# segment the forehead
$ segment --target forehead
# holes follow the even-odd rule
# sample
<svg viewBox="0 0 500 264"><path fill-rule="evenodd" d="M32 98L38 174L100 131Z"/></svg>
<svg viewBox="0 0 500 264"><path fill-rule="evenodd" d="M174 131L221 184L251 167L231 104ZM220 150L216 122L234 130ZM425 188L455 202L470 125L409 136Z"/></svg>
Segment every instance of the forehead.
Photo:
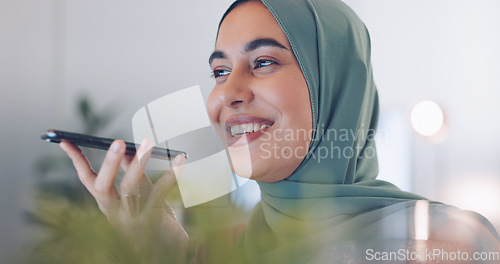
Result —
<svg viewBox="0 0 500 264"><path fill-rule="evenodd" d="M243 4L237 7L228 14L220 26L216 44L216 49L228 49L234 46L238 46L259 38L272 38L283 44L288 48L290 47L288 40L278 23L270 11L259 1L252 1Z"/></svg>

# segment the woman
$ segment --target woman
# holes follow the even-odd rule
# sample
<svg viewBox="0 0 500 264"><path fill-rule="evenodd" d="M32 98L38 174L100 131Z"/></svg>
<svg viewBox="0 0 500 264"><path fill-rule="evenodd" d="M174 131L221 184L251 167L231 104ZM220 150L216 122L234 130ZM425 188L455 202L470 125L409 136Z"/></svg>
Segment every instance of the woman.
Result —
<svg viewBox="0 0 500 264"><path fill-rule="evenodd" d="M237 248L239 260L251 263L295 263L366 262L382 260L375 252L404 249L411 253L429 249L472 252L481 250L498 251L498 236L490 223L479 215L434 202L427 203L429 216L423 238L416 234L419 224L415 219L416 202L425 199L416 195L400 191L393 185L376 179L378 168L373 138L378 118L378 99L371 69L369 36L363 24L347 6L336 0L252 0L235 2L221 20L214 53L209 57L216 84L209 97L207 110L221 137L228 143L234 171L239 175L250 176L258 182L262 192L262 200L240 237ZM153 186L142 173L152 144L146 139L141 145L137 159L125 159L123 141L117 141L112 145L98 174L94 173L84 157L75 146L65 143L60 145L71 158L83 183L97 200L99 206L110 222L139 237L141 232L133 233L142 218L131 214L130 208L138 194L150 197L142 215L147 216L163 232L157 232L178 254L179 261L184 261L187 236L173 214L162 209L164 193L174 181L172 173L168 173ZM113 185L120 163L127 172L121 183L121 198ZM250 149L251 160L247 163L241 149ZM415 254L398 255L400 261L412 260ZM179 156L174 163L174 170L180 170L183 161ZM343 138L337 135L343 131L349 132ZM436 262L446 257L434 255ZM204 262L199 255L195 261ZM423 259L427 264L433 259Z"/></svg>

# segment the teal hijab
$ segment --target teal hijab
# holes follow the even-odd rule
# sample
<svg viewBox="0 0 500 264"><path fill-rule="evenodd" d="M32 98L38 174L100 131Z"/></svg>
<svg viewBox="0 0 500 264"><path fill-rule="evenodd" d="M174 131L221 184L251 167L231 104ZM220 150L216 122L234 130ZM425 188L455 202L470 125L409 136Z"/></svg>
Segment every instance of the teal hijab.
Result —
<svg viewBox="0 0 500 264"><path fill-rule="evenodd" d="M333 247L345 245L349 241L357 241L369 239L415 239L413 218L416 201L425 199L417 195L402 191L388 182L377 180L378 168L374 137L379 111L377 90L372 75L370 56L370 39L366 27L353 11L340 0L261 0L278 22L289 40L309 88L314 132L308 155L289 178L275 183L258 182L263 196L239 242L241 253L250 263L308 263ZM432 218L430 229L437 228L448 220L451 211L456 212L455 208L431 202L429 208Z"/></svg>

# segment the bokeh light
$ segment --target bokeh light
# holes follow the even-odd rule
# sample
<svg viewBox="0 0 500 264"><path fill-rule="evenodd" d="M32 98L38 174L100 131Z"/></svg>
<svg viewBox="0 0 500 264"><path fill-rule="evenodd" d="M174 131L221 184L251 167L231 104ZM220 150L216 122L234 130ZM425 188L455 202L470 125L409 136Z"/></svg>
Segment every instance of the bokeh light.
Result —
<svg viewBox="0 0 500 264"><path fill-rule="evenodd" d="M411 123L416 132L424 136L430 136L434 135L438 133L442 127L444 122L444 115L442 110L438 104L434 102L429 100L424 100L415 105L411 112Z"/></svg>

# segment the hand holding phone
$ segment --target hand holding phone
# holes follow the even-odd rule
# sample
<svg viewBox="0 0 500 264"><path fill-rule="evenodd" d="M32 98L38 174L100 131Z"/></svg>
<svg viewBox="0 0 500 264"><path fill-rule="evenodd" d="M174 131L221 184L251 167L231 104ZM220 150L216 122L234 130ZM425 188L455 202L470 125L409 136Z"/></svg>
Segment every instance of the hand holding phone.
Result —
<svg viewBox="0 0 500 264"><path fill-rule="evenodd" d="M60 138L52 134L46 135L51 143L60 140L60 146L72 161L81 182L96 200L100 210L104 213L111 224L130 236L130 238L140 243L147 241L154 244L169 245L164 251L174 258L178 258L180 263L184 263L187 251L188 237L181 224L176 220L174 212L165 199L167 194L176 181L176 175L180 174L185 163L185 156L181 153L173 159L170 169L153 184L149 178L145 175L144 171L152 152L153 144L150 139L145 139L140 145L135 156L125 155L128 147L123 140L114 140L106 154L99 172L94 171L85 156L75 144L79 143L84 146L95 145L94 137L85 136L86 140L80 141L78 137L82 134L67 134L59 133ZM126 173L120 181L119 185L115 186L115 182L120 166ZM106 139L104 144L108 145L111 139ZM102 144L97 144L97 148L105 148ZM169 150L168 154L173 155L173 151ZM97 139L102 142L102 137Z"/></svg>

